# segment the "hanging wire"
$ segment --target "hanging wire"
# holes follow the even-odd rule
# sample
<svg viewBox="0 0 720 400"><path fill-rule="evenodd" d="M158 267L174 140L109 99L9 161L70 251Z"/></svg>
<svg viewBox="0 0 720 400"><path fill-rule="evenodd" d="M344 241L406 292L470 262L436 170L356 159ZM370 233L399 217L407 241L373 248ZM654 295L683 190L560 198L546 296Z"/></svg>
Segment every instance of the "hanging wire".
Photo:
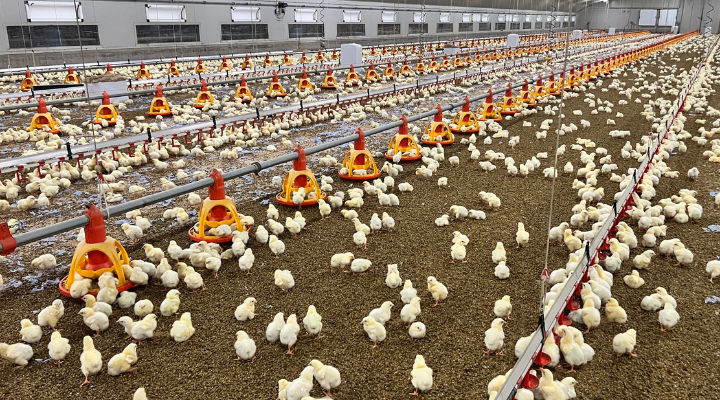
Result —
<svg viewBox="0 0 720 400"><path fill-rule="evenodd" d="M23 41L23 47L25 55L26 61L26 65L29 64L27 55L28 53L28 48L27 44L25 40L25 29L26 27L24 23L27 19L25 16L24 18L21 11L20 11L22 7L18 7L18 13L21 26L22 37ZM36 67L35 57L33 49L32 37L31 32L31 27L27 25L28 40L29 38L32 60L33 67ZM22 4L19 0L19 5ZM2 14L0 12L0 17Z"/></svg>
<svg viewBox="0 0 720 400"><path fill-rule="evenodd" d="M557 126L555 130L556 142L554 164L554 170L551 188L551 194L549 207L548 224L545 258L544 266L544 270L548 269L549 250L550 242L550 231L552 228L552 218L554 202L554 197L557 174L558 174L558 153L560 132L562 121L564 105L564 87L567 77L563 75L564 79L561 80L561 89L560 103L558 109L558 113ZM565 42L565 51L562 71L565 73L568 65L569 51L569 43L570 35L566 33ZM570 18L570 2L568 2L568 18ZM542 301L541 303L541 311L542 309Z"/></svg>
<svg viewBox="0 0 720 400"><path fill-rule="evenodd" d="M75 18L80 48L81 57L83 68L82 67L83 81L88 89L87 70L85 63L84 52L79 22L79 7L77 0L73 0L75 11ZM109 215L107 199L104 194L102 188L103 180L99 177L101 176L98 172L97 179L97 189L101 204L103 204L106 212L105 215ZM97 144L97 138L95 128L94 119L91 111L90 116L91 120L90 121L92 141L95 152L96 162L98 153ZM86 95L89 95L89 93L86 88Z"/></svg>

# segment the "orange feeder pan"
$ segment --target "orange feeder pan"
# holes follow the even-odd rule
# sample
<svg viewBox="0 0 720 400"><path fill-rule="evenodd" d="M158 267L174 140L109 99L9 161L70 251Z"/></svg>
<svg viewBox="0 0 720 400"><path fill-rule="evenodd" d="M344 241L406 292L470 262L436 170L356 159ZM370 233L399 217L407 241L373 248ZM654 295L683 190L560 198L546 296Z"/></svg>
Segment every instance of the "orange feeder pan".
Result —
<svg viewBox="0 0 720 400"><path fill-rule="evenodd" d="M381 175L381 171L378 169L373 157L365 147L365 135L360 127L356 132L359 137L354 143L354 149L348 152L343 162L343 169L348 169L348 174L337 173L339 176L344 179L361 181L375 179ZM372 169L373 174L365 175L353 175L352 172L355 169L363 169L368 170Z"/></svg>
<svg viewBox="0 0 720 400"><path fill-rule="evenodd" d="M283 183L283 192L276 195L276 199L280 204L291 207L299 207L316 205L319 199L326 199L327 195L325 192L321 191L314 175L306 166L306 156L303 148L299 145L294 151L298 153L298 158L293 161L293 169L288 172ZM292 200L292 195L302 187L306 188L306 193L315 192L316 197L312 199L306 199L300 204L295 204Z"/></svg>
<svg viewBox="0 0 720 400"><path fill-rule="evenodd" d="M322 89L331 90L336 89L337 81L335 77L333 75L332 68L328 66L328 70L326 75L321 86Z"/></svg>
<svg viewBox="0 0 720 400"><path fill-rule="evenodd" d="M442 146L450 145L454 143L454 137L451 132L447 123L443 121L442 115L443 111L440 105L437 105L436 108L439 112L434 116L434 120L428 125L423 133L423 137L427 134L433 137L442 137L448 134L449 139L442 141L427 140L422 138L420 141L424 144L434 146L438 144Z"/></svg>
<svg viewBox="0 0 720 400"><path fill-rule="evenodd" d="M403 153L414 148L416 151L416 156L405 156L400 159L401 163L403 161L408 162L415 161L421 158L420 149L415 140L408 132L408 125L407 118L403 115L400 119L403 123L399 128L399 132L391 139L388 150L393 149L396 155L398 151L403 152ZM385 156L386 159L393 160L393 156L386 153Z"/></svg>
<svg viewBox="0 0 720 400"><path fill-rule="evenodd" d="M167 100L163 94L162 88L159 84L156 90L156 94L152 101L151 100L150 110L147 114L150 116L168 116L172 114L169 104Z"/></svg>
<svg viewBox="0 0 720 400"><path fill-rule="evenodd" d="M215 180L213 184L209 189L209 197L204 200L201 206L198 216L198 223L191 228L188 232L189 237L194 241L203 241L215 243L224 243L232 241L233 236L222 237L206 235L205 228L215 228L221 225L231 225L235 222L237 231L250 231L250 227L246 227L242 224L233 199L225 197L225 192L224 179L218 170L214 169L209 176Z"/></svg>
<svg viewBox="0 0 720 400"><path fill-rule="evenodd" d="M452 122L454 124L467 127L465 131L463 131L459 128L450 128L452 133L461 134L469 134L478 133L480 129L479 124L477 120L476 115L470 111L470 104L469 99L466 95L465 99L465 103L462 107L461 111L457 113Z"/></svg>
<svg viewBox="0 0 720 400"><path fill-rule="evenodd" d="M85 239L78 244L75 251L68 276L64 277L59 284L59 290L64 296L71 297L70 289L75 279L75 273L85 278L96 280L105 272L112 272L119 282L117 286L118 292L124 292L135 285L124 276L122 265L129 264L129 258L127 252L117 240L106 236L104 217L101 211L91 204L84 213L89 219L89 223L84 227ZM88 294L95 296L99 293L99 288L89 289Z"/></svg>

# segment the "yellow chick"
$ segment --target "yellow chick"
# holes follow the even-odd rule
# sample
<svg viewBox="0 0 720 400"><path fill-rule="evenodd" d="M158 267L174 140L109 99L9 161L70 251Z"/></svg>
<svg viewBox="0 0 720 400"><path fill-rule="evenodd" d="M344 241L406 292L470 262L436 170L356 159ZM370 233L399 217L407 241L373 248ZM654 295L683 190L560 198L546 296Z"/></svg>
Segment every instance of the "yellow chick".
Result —
<svg viewBox="0 0 720 400"><path fill-rule="evenodd" d="M502 356L503 352L501 351L504 341L504 332L502 327L506 322L501 318L495 318L491 324L491 328L485 331L485 336L484 340L486 345L487 351L486 349L485 354L490 354L491 351L495 351L495 355Z"/></svg>
<svg viewBox="0 0 720 400"><path fill-rule="evenodd" d="M140 318L142 318L149 314L153 312L154 306L152 302L148 299L144 299L139 301L134 304L134 311L136 315Z"/></svg>
<svg viewBox="0 0 720 400"><path fill-rule="evenodd" d="M34 324L28 319L23 319L21 322L21 328L20 333L22 337L22 341L29 343L35 343L39 342L42 338L42 330L40 326Z"/></svg>
<svg viewBox="0 0 720 400"><path fill-rule="evenodd" d="M85 307L77 313L82 316L85 324L92 330L96 332L96 336L100 336L100 332L108 329L109 325L109 321L107 315L103 313L99 312L94 312L91 308Z"/></svg>
<svg viewBox="0 0 720 400"><path fill-rule="evenodd" d="M247 271L248 276L251 272L250 271L254 263L255 257L251 248L246 248L242 256L239 257L238 261L239 269L242 271Z"/></svg>
<svg viewBox="0 0 720 400"><path fill-rule="evenodd" d="M69 344L69 339L62 337L59 331L55 331L51 336L51 339L48 345L49 353L50 357L58 364L61 364L69 352L71 348Z"/></svg>
<svg viewBox="0 0 720 400"><path fill-rule="evenodd" d="M302 321L307 334L314 336L318 339L322 338L324 336L320 333L323 325L321 314L317 313L316 309L314 305L310 305L306 314Z"/></svg>
<svg viewBox="0 0 720 400"><path fill-rule="evenodd" d="M144 388L138 388L135 392L132 400L147 400L146 391Z"/></svg>
<svg viewBox="0 0 720 400"><path fill-rule="evenodd" d="M174 340L179 343L189 340L195 333L195 329L192 324L191 313L187 312L182 314L179 320L175 321L172 326L170 333Z"/></svg>
<svg viewBox="0 0 720 400"><path fill-rule="evenodd" d="M409 327L417 318L421 313L421 308L420 304L421 300L419 297L415 297L407 304L405 304L401 310L400 316L402 321L408 324L407 327Z"/></svg>
<svg viewBox="0 0 720 400"><path fill-rule="evenodd" d="M433 370L426 365L423 355L416 355L411 374L411 382L415 390L411 395L418 395L419 392L425 392L431 390L433 383Z"/></svg>
<svg viewBox="0 0 720 400"><path fill-rule="evenodd" d="M510 301L510 296L506 295L501 299L496 301L494 307L494 312L497 318L510 319L510 315L512 311L512 305Z"/></svg>
<svg viewBox="0 0 720 400"><path fill-rule="evenodd" d="M627 322L627 314L625 310L621 307L616 299L610 298L608 302L605 306L605 313L609 321L617 324L621 325Z"/></svg>
<svg viewBox="0 0 720 400"><path fill-rule="evenodd" d="M463 264L467 262L466 255L466 250L465 246L462 241L456 243L451 246L451 255L452 259L451 263L455 263L456 260L460 260Z"/></svg>
<svg viewBox="0 0 720 400"><path fill-rule="evenodd" d="M236 334L236 340L234 345L237 356L236 361L245 360L253 361L255 356L256 350L256 345L254 340L250 338L246 332L242 330L238 330Z"/></svg>
<svg viewBox="0 0 720 400"><path fill-rule="evenodd" d="M492 259L495 264L497 264L501 262L502 261L506 261L506 252L504 246L502 242L497 242L496 248L492 251Z"/></svg>
<svg viewBox="0 0 720 400"><path fill-rule="evenodd" d="M127 347L134 346L132 351L127 351L127 348L122 352L113 356L108 363L108 374L111 376L118 376L123 373L128 372L135 370L132 366L138 359L134 349L138 345L132 343Z"/></svg>
<svg viewBox="0 0 720 400"><path fill-rule="evenodd" d="M539 382L539 388L542 395L544 399L551 400L559 400L567 398L564 393L562 383L555 381L552 372L543 368L541 369L542 375Z"/></svg>
<svg viewBox="0 0 720 400"><path fill-rule="evenodd" d="M275 285L280 288L284 291L291 289L295 284L294 278L289 270L283 270L277 269L274 274Z"/></svg>
<svg viewBox="0 0 720 400"><path fill-rule="evenodd" d="M438 306L441 300L445 300L448 294L448 290L446 286L442 283L438 282L436 278L432 276L427 278L428 289L432 295L432 296L435 301L433 307Z"/></svg>
<svg viewBox="0 0 720 400"><path fill-rule="evenodd" d="M720 260L710 260L706 265L706 271L710 276L709 280L712 284L713 283L713 279L718 276L720 276ZM719 194L716 198L720 198Z"/></svg>
<svg viewBox="0 0 720 400"><path fill-rule="evenodd" d="M17 365L16 369L17 368L21 368L27 365L30 359L32 359L34 353L32 347L26 344L22 343L18 343L10 345L4 343L0 343L0 356L5 359Z"/></svg>
<svg viewBox="0 0 720 400"><path fill-rule="evenodd" d="M666 330L672 330L677 323L679 321L680 317L672 303L666 302L663 309L658 313L658 320L661 326L661 331L663 332Z"/></svg>
<svg viewBox="0 0 720 400"><path fill-rule="evenodd" d="M296 237L297 235L301 230L302 229L299 223L294 220L290 217L287 217L286 220L285 224L285 228L294 236L292 237Z"/></svg>
<svg viewBox="0 0 720 400"><path fill-rule="evenodd" d="M273 320L268 326L266 330L266 339L272 343L276 342L279 338L280 332L285 323L284 315L281 311L275 315Z"/></svg>
<svg viewBox="0 0 720 400"><path fill-rule="evenodd" d="M102 354L97 350L95 348L93 340L90 336L85 336L83 340L83 351L80 357L81 367L81 371L85 377L85 379L81 386L89 383L88 376L98 374L102 368Z"/></svg>
<svg viewBox="0 0 720 400"><path fill-rule="evenodd" d="M179 297L180 293L177 289L172 289L167 293L165 298L161 304L160 309L161 315L167 317L177 313L179 308L180 302Z"/></svg>
<svg viewBox="0 0 720 400"><path fill-rule="evenodd" d="M373 341L373 346L370 348L375 348L378 346L378 342L383 342L386 338L386 332L385 327L381 324L376 322L374 318L369 316L362 319L362 324L364 329L371 341ZM419 298L417 298L419 302Z"/></svg>
<svg viewBox="0 0 720 400"><path fill-rule="evenodd" d="M573 252L582 248L582 241L574 236L571 229L566 229L563 234L563 239L565 244L570 252ZM611 240L616 240L615 238Z"/></svg>
<svg viewBox="0 0 720 400"><path fill-rule="evenodd" d="M252 320L256 316L260 314L254 313L255 309L256 299L253 297L247 297L236 309L234 314L237 320L240 321Z"/></svg>
<svg viewBox="0 0 720 400"><path fill-rule="evenodd" d="M411 324L408 330L409 336L414 339L420 339L425 337L426 335L426 325L421 322L416 321Z"/></svg>
<svg viewBox="0 0 720 400"><path fill-rule="evenodd" d="M633 270L630 275L623 277L623 279L626 285L632 288L636 289L640 287L645 283L644 279L640 277L639 273L637 270Z"/></svg>
<svg viewBox="0 0 720 400"><path fill-rule="evenodd" d="M45 308L38 314L38 325L42 327L46 326L50 326L54 330L56 330L56 326L60 319L64 314L64 306L62 300L57 299L53 301L52 305Z"/></svg>
<svg viewBox="0 0 720 400"><path fill-rule="evenodd" d="M575 372L574 367L582 365L586 363L586 358L581 345L574 341L575 337L572 330L562 325L559 329L559 333L561 337L560 349L563 355L564 360L572 367L568 372Z"/></svg>
<svg viewBox="0 0 720 400"><path fill-rule="evenodd" d="M648 250L634 257L633 262L635 268L640 269L645 269L650 265L651 259L656 253L652 250Z"/></svg>
<svg viewBox="0 0 720 400"><path fill-rule="evenodd" d="M202 290L205 290L204 282L202 277L199 273L195 272L194 267L187 267L186 270L184 281L187 287L193 291L201 287L202 287Z"/></svg>
<svg viewBox="0 0 720 400"><path fill-rule="evenodd" d="M286 354L290 355L294 354L291 349L293 345L297 342L297 335L300 330L299 324L297 322L297 318L295 314L291 314L288 318L285 324L280 331L279 338L281 343L288 346L288 350Z"/></svg>
<svg viewBox="0 0 720 400"><path fill-rule="evenodd" d="M155 334L155 330L157 327L157 318L155 314L149 314L140 321L136 322L132 324L131 334L132 338L136 340L140 343L145 340L152 338Z"/></svg>
<svg viewBox="0 0 720 400"><path fill-rule="evenodd" d="M516 234L516 241L518 245L518 248L522 247L527 245L529 241L529 234L525 229L524 225L522 222L518 222L518 230Z"/></svg>
<svg viewBox="0 0 720 400"><path fill-rule="evenodd" d="M584 306L581 311L583 323L587 326L587 330L583 333L588 333L590 330L599 326L601 318L600 314L598 310L595 306L593 299L589 298L584 301Z"/></svg>
<svg viewBox="0 0 720 400"><path fill-rule="evenodd" d="M283 254L285 250L285 244L274 235L270 235L269 240L269 247L272 252L272 253L276 255L276 258L279 258L279 255Z"/></svg>
<svg viewBox="0 0 720 400"><path fill-rule="evenodd" d="M636 344L636 332L634 329L630 329L627 331L616 335L613 340L613 349L616 354L619 357L625 354L629 354L631 356L636 357L638 356L634 353L634 349Z"/></svg>
<svg viewBox="0 0 720 400"><path fill-rule="evenodd" d="M398 287L402 284L402 280L400 276L397 264L388 264L388 270L385 282L387 286L394 289Z"/></svg>
<svg viewBox="0 0 720 400"><path fill-rule="evenodd" d="M313 367L313 373L315 378L323 389L325 389L326 396L331 397L331 389L338 387L341 383L341 376L339 371L337 368L324 364L318 360L314 359L310 361L309 365Z"/></svg>

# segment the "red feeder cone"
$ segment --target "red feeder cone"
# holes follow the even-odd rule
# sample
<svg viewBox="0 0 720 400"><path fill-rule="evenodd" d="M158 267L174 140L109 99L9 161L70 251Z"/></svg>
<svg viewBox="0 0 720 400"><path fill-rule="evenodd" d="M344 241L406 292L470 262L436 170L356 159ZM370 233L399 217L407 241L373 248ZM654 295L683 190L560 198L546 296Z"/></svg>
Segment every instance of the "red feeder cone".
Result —
<svg viewBox="0 0 720 400"><path fill-rule="evenodd" d="M120 293L132 287L133 283L127 280L124 274L122 265L129 264L129 258L124 248L117 240L106 236L104 217L101 211L93 205L90 205L84 214L89 218L89 223L84 227L85 239L79 243L75 251L71 264L69 275L62 280L59 285L60 293L71 298L70 290L77 274L87 279L96 280L104 273L111 272L119 281L117 289ZM97 295L99 289L95 283L96 288L88 290L88 294Z"/></svg>
<svg viewBox="0 0 720 400"><path fill-rule="evenodd" d="M347 153L344 159L342 167L338 174L342 178L352 180L364 180L375 179L381 175L381 171L379 171L375 162L370 152L365 147L365 134L359 127L356 133L360 137L354 141L354 148Z"/></svg>
<svg viewBox="0 0 720 400"><path fill-rule="evenodd" d="M295 151L299 154L298 158L293 161L293 169L288 172L283 183L283 191L276 196L276 200L281 204L292 207L299 207L317 204L319 199L324 199L327 197L326 193L321 191L314 174L306 167L306 156L303 148L299 144Z"/></svg>
<svg viewBox="0 0 720 400"><path fill-rule="evenodd" d="M207 73L207 69L203 63L202 59L199 56L198 58L198 62L195 68L194 73L197 74Z"/></svg>
<svg viewBox="0 0 720 400"><path fill-rule="evenodd" d="M26 69L26 72L25 77L22 81L20 90L24 92L30 91L33 86L37 85L37 83L33 76L31 74L29 69Z"/></svg>
<svg viewBox="0 0 720 400"><path fill-rule="evenodd" d="M114 75L114 72L111 64L108 63L106 66L106 70L105 75Z"/></svg>
<svg viewBox="0 0 720 400"><path fill-rule="evenodd" d="M168 70L167 75L170 76L170 75L175 76L179 76L179 70L175 63L175 59L171 59L171 64Z"/></svg>
<svg viewBox="0 0 720 400"><path fill-rule="evenodd" d="M220 236L216 229L222 225L229 226L231 231L249 231L251 227L246 227L242 222L237 211L236 206L233 200L225 196L225 192L224 179L219 171L215 169L210 173L210 177L215 181L209 189L209 197L202 202L198 217L198 222L188 232L189 237L195 241L203 241L215 243L224 243L232 241L232 235ZM234 223L235 229L231 228Z"/></svg>

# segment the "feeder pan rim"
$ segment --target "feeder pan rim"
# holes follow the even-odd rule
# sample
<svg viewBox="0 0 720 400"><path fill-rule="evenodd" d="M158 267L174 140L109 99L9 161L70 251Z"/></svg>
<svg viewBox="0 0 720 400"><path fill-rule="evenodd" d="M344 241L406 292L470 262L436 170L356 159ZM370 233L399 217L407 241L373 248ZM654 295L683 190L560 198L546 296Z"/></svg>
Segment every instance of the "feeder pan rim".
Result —
<svg viewBox="0 0 720 400"><path fill-rule="evenodd" d="M378 173L370 175L357 175L355 176L345 175L338 173L338 176L344 179L360 181L365 180L369 180L374 179L379 177L382 173L380 170Z"/></svg>

